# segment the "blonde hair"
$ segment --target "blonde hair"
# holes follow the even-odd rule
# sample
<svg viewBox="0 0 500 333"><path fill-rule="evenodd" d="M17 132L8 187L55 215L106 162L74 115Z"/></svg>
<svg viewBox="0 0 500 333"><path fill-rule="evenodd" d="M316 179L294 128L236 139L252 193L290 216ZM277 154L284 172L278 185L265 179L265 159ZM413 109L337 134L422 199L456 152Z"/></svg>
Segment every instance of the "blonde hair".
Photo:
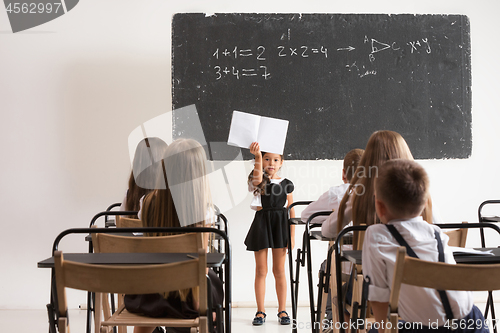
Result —
<svg viewBox="0 0 500 333"><path fill-rule="evenodd" d="M146 196L143 202L142 215L143 227L170 227L193 226L206 226L205 219L211 219L212 203L207 174L207 161L204 149L197 141L190 139L178 139L168 146L164 163L164 172L158 181L165 182L166 189L157 189ZM177 291L184 302L189 293L190 289ZM193 289L193 297L196 302L199 296L197 291ZM154 233L147 236L156 236L161 234Z"/></svg>
<svg viewBox="0 0 500 333"><path fill-rule="evenodd" d="M405 140L399 133L393 131L383 130L374 132L369 139L364 153L353 177L351 180L349 188L342 200L339 207L337 228L339 233L345 226L344 221L344 214L347 203L351 195L354 195L352 201L352 221L354 226L362 224L372 225L380 222L376 215L374 197L374 181L378 174L378 169L384 162L394 159L399 159L414 160L411 152ZM432 206L429 195L429 201L424 211L423 217L427 222L432 223ZM354 245L358 244L356 234L354 240Z"/></svg>
<svg viewBox="0 0 500 333"><path fill-rule="evenodd" d="M157 189L145 197L143 204L143 210L142 214L144 226L153 227L175 227L195 225L204 226L212 205L206 165L207 161L204 149L197 141L190 139L178 139L167 148L164 163L164 171L159 180L166 185L166 189Z"/></svg>

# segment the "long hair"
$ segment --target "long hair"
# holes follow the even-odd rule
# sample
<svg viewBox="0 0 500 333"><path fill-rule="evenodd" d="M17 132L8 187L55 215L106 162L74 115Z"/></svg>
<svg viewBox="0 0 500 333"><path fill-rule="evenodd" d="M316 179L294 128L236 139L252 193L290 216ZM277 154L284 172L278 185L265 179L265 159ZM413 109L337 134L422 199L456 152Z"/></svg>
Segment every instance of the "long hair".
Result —
<svg viewBox="0 0 500 333"><path fill-rule="evenodd" d="M142 210L143 225L150 227L175 227L196 225L204 227L211 211L212 202L207 173L205 149L196 141L191 139L177 139L167 149L164 161L164 171L158 181L166 185L166 189L156 189L145 197Z"/></svg>
<svg viewBox="0 0 500 333"><path fill-rule="evenodd" d="M156 137L151 137L141 140L136 148L134 156L132 170L129 178L127 194L125 204L125 209L128 211L137 211L141 208L139 202L141 198L155 188L158 174L161 173L161 162L165 155L167 144L162 140ZM133 216L132 217L137 218L137 216Z"/></svg>
<svg viewBox="0 0 500 333"><path fill-rule="evenodd" d="M164 227L205 226L205 221L210 218L212 203L206 168L207 159L204 149L197 141L190 139L177 139L167 149L164 161L164 172L158 181L166 185L166 189L157 189L153 191L144 198L142 210L142 219L144 227ZM184 302L188 294L192 291L194 300L197 301L199 296L197 290L186 289L177 291ZM148 236L157 236L165 234L148 234Z"/></svg>
<svg viewBox="0 0 500 333"><path fill-rule="evenodd" d="M352 196L352 221L355 226L362 224L370 225L381 222L376 217L374 195L374 181L378 174L378 168L386 161L398 158L401 159L414 160L411 152L404 138L399 133L392 131L384 130L375 132L370 136L364 153L354 175L351 180L350 185L340 204L338 214L337 232L340 232L345 225L344 220L344 214L348 200ZM430 198L423 214L424 218L427 222L432 223L432 204ZM354 244L357 244L357 237L354 237Z"/></svg>

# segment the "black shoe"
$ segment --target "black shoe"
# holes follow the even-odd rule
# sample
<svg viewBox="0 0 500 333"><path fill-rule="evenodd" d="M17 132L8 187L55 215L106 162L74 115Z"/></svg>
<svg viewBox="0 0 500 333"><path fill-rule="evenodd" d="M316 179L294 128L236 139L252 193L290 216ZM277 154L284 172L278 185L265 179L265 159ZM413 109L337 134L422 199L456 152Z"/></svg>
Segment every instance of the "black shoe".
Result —
<svg viewBox="0 0 500 333"><path fill-rule="evenodd" d="M265 323L265 319L267 315L263 312L262 311L258 311L257 313L256 311L255 317L252 322L253 325L258 326L263 325ZM260 314L264 315L262 316L264 317L257 316Z"/></svg>
<svg viewBox="0 0 500 333"><path fill-rule="evenodd" d="M283 325L290 325L290 318L287 312L286 311L282 311L277 314L277 315L279 319L280 324ZM283 316L279 316L282 314L284 314Z"/></svg>

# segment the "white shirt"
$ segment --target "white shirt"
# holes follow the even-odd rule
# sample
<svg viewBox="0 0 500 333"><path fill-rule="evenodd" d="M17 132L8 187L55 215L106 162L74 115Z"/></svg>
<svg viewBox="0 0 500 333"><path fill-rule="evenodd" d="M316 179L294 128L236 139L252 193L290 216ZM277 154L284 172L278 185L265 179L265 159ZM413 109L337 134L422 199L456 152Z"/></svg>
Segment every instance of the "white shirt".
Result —
<svg viewBox="0 0 500 333"><path fill-rule="evenodd" d="M362 255L363 276L370 276L369 294L368 301L389 302L390 290L392 284L397 250L400 246L384 224L376 224L368 227L365 234ZM429 321L434 322L438 321L439 326L445 325L446 317L445 311L438 293L435 289L416 287L402 284L399 297L398 312L403 320L411 322L420 322L424 325L429 326ZM434 231L438 231L442 240L446 263L455 264L452 251L448 246L448 236L443 233L439 227L427 223L419 216L406 221L396 220L388 222L396 228L420 259L434 262L438 262L438 251ZM447 291L454 318L460 319L469 314L473 305L472 293L465 291Z"/></svg>
<svg viewBox="0 0 500 333"><path fill-rule="evenodd" d="M336 203L336 207L331 208L336 210L326 218L322 225L322 236L330 238L335 238L337 235L337 224L338 214L340 203L343 197L340 197ZM343 227L347 226L352 220L352 194L346 203L344 215ZM348 190L349 184L345 184L347 185L346 191Z"/></svg>
<svg viewBox="0 0 500 333"><path fill-rule="evenodd" d="M254 194L253 198L250 204L250 208L254 210L256 210L262 206L261 198L261 194L259 192L258 194ZM270 179L270 182L274 184L279 184L285 178L282 178L278 179ZM248 188L249 192L253 192L256 188L250 181L248 184ZM288 207L288 201L286 200L284 207Z"/></svg>
<svg viewBox="0 0 500 333"><path fill-rule="evenodd" d="M337 207L332 207L336 210L326 218L322 225L322 236L330 238L335 238L337 235L337 225L338 213L340 202L343 199L341 198L337 203ZM352 221L352 202L354 195L351 194L346 204L344 214L343 228L349 225ZM442 221L441 217L438 212L438 211L434 205L432 208L432 223L441 223ZM345 191L347 192L348 187Z"/></svg>
<svg viewBox="0 0 500 333"><path fill-rule="evenodd" d="M310 216L314 213L324 211L330 211L334 210L337 214L339 205L345 193L349 187L349 183L336 186L330 187L330 189L323 194L315 201L309 204L303 211L301 215L301 219L305 224ZM317 224L322 224L327 218L327 216L317 216L311 221Z"/></svg>

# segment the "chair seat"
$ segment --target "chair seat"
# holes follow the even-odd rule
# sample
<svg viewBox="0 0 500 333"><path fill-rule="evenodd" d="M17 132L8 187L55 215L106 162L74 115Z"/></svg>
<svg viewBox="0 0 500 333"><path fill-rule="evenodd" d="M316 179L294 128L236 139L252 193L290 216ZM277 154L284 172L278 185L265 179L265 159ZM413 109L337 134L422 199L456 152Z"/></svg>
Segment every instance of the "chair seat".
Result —
<svg viewBox="0 0 500 333"><path fill-rule="evenodd" d="M182 327L194 327L199 326L199 318L191 319L163 318L148 317L140 314L132 313L125 309L124 305L121 305L117 311L107 320L101 322L102 326L155 326Z"/></svg>

